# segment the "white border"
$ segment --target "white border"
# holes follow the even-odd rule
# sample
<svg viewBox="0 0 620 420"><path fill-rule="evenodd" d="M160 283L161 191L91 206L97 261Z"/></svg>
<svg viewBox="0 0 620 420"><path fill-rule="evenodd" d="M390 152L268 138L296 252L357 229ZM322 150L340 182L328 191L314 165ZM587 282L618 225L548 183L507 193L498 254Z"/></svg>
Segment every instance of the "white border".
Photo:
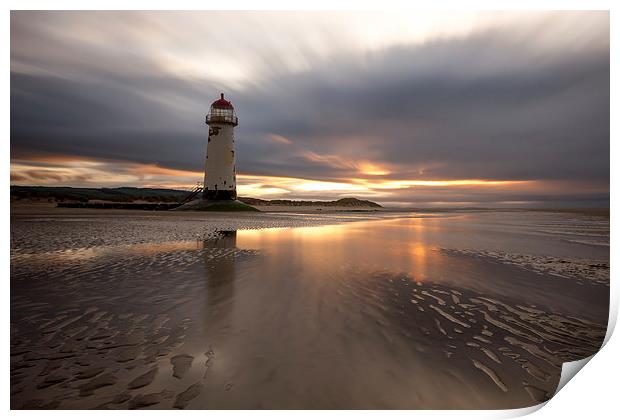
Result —
<svg viewBox="0 0 620 420"><path fill-rule="evenodd" d="M555 1L545 0L499 1L406 1L384 0L380 2L344 0L287 1L275 0L258 2L245 0L214 1L210 0L143 1L127 0L96 0L85 2L64 0L52 2L43 0L21 1L10 0L3 3L8 6L2 16L4 42L2 44L5 69L10 69L10 9L62 9L76 10L99 9L130 10L195 10L200 9L223 10L262 9L285 10L299 9L310 10L364 9L369 10L385 9L488 10L611 10L611 74L618 69L615 47L619 38L615 27L618 23L611 1L579 1L575 0ZM597 418L612 418L618 409L616 386L618 374L618 362L614 355L620 354L618 340L613 338L607 342L604 351L596 355L575 381L571 382L541 410L535 412L531 418L553 418L582 419L586 416ZM113 415L124 417L129 415L168 418L172 415L197 418L205 416L232 419L247 415L254 417L274 419L295 417L304 418L319 416L329 418L354 417L360 419L384 417L409 419L412 415L425 418L495 418L512 417L527 414L534 409L500 411L353 411L324 412L304 411L262 411L249 413L240 411L178 412L165 411L149 412L120 412ZM6 411L10 408L9 359L10 340L8 331L10 316L9 267L9 239L10 131L10 72L6 73L3 85L5 97L3 107L5 138L1 146L4 153L6 182L3 187L5 204L2 231L5 242L4 254L6 262L3 279L5 280L4 341L2 349L4 354L2 394ZM52 419L83 416L84 412L48 411L41 413L22 411L11 411L11 417L27 418L43 415ZM612 282L611 319L607 337L615 324L618 308L618 291ZM611 115L617 102L617 90L612 76ZM611 201L613 210L619 208L613 181L611 187ZM615 143L611 140L610 153L611 161L619 157ZM101 418L110 414L104 411L93 411L88 413L88 417ZM611 139L617 139L617 123L611 118ZM611 246L612 273L619 252ZM611 165L610 181L617 180L618 171ZM611 229L612 244L618 230L612 222Z"/></svg>

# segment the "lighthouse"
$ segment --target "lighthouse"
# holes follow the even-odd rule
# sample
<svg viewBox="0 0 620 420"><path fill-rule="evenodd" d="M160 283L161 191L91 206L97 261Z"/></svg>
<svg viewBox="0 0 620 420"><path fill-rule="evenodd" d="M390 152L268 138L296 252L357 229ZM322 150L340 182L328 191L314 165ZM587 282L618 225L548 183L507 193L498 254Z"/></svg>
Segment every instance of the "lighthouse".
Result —
<svg viewBox="0 0 620 420"><path fill-rule="evenodd" d="M206 118L206 123L208 127L208 138L206 151L203 199L208 200L236 200L236 167L234 129L238 124L238 120L231 102L225 99L222 92L220 98L213 103Z"/></svg>
<svg viewBox="0 0 620 420"><path fill-rule="evenodd" d="M205 160L205 167L203 187L197 187L184 198L174 210L215 211L258 211L258 210L237 200L236 181L236 163L234 129L239 123L233 106L230 101L226 100L222 92L219 99L213 102L206 117L206 123L208 127L208 133Z"/></svg>

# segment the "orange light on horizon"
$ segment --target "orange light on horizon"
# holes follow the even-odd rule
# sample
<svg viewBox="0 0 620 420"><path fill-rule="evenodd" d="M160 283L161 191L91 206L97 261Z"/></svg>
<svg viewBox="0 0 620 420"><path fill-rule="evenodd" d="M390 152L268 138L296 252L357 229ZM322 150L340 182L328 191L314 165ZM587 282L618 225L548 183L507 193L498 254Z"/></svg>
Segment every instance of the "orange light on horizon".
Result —
<svg viewBox="0 0 620 420"><path fill-rule="evenodd" d="M509 188L539 188L540 181L465 179L385 179L384 175L390 172L382 166L368 161L346 163L367 175L349 178L338 177L328 180L306 178L241 174L237 175L238 195L260 198L301 197L314 193L318 196L331 198L349 194L367 198L396 195L397 191L412 188L486 188L490 189ZM203 172L165 167L154 164L98 160L80 157L60 156L51 156L47 166L45 159L36 157L31 160L14 160L11 164L11 175L13 182L29 185L54 185L103 186L147 186L153 188L191 188L203 179Z"/></svg>
<svg viewBox="0 0 620 420"><path fill-rule="evenodd" d="M174 177L196 177L201 180L204 176L204 173L202 172L162 167L158 165L154 164L132 164L130 167L132 172L136 174L153 175L162 175Z"/></svg>
<svg viewBox="0 0 620 420"><path fill-rule="evenodd" d="M494 180L472 179L444 180L371 180L361 179L352 179L351 181L371 186L378 189L400 189L418 186L431 187L442 187L475 186L485 187L500 186L506 186L530 183L535 181L507 180Z"/></svg>

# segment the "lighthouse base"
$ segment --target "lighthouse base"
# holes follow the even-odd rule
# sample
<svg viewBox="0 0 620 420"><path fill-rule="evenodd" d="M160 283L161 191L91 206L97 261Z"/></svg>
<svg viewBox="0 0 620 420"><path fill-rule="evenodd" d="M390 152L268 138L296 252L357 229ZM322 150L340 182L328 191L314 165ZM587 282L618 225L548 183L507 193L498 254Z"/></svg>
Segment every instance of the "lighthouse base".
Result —
<svg viewBox="0 0 620 420"><path fill-rule="evenodd" d="M220 190L214 189L216 190L209 190L203 191L202 196L203 199L211 201L232 201L236 200L236 190Z"/></svg>
<svg viewBox="0 0 620 420"><path fill-rule="evenodd" d="M191 201L173 209L175 211L220 211L224 212L239 211L259 211L259 210L240 201L236 200L209 200L200 198Z"/></svg>

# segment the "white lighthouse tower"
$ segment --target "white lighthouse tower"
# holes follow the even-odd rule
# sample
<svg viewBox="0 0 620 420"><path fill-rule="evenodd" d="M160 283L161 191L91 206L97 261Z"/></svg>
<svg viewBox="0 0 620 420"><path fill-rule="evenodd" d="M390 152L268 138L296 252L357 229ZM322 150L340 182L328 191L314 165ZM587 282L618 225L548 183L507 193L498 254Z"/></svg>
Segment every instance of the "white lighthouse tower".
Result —
<svg viewBox="0 0 620 420"><path fill-rule="evenodd" d="M203 199L208 200L236 200L236 175L234 133L234 129L238 124L238 120L231 102L227 101L222 93L220 98L211 105L209 113L206 117L206 123L209 127L207 149L206 154Z"/></svg>
<svg viewBox="0 0 620 420"><path fill-rule="evenodd" d="M256 209L237 200L236 185L236 166L234 129L238 124L238 120L231 102L227 101L222 93L219 99L213 102L206 117L206 123L208 127L208 135L205 162L204 184L200 193L200 187L195 188L174 210L201 210L224 211L257 211Z"/></svg>

